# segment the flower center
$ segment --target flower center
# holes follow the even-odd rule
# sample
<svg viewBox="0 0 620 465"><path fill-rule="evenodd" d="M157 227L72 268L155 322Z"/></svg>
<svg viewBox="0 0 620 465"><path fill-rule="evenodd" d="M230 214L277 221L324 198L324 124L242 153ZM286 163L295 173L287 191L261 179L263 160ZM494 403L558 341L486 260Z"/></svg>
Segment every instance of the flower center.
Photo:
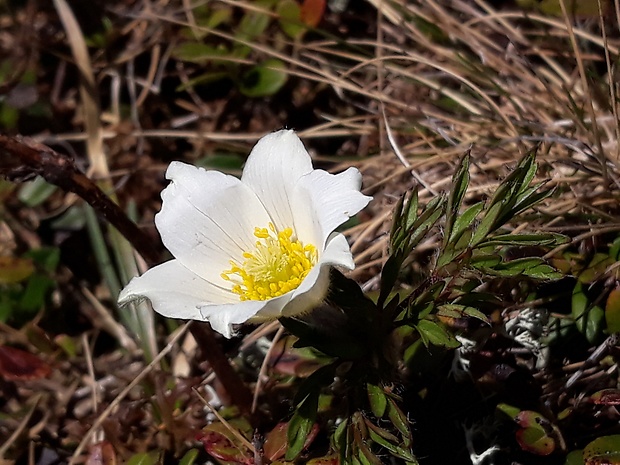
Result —
<svg viewBox="0 0 620 465"><path fill-rule="evenodd" d="M240 301L253 300L265 300L280 296L298 287L317 261L317 251L315 246L311 244L305 245L294 236L291 227L277 233L274 224L270 223L268 228L255 228L254 234L258 239L255 244L255 251L243 253L244 260L241 265L231 260L231 268L221 273L222 278L233 283L231 290L240 296Z"/></svg>

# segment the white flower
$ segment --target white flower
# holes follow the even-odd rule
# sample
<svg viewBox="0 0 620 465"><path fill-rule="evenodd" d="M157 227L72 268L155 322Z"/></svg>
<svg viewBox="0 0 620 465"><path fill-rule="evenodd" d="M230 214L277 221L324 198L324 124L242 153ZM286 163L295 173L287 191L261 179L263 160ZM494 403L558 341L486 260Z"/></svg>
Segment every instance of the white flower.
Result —
<svg viewBox="0 0 620 465"><path fill-rule="evenodd" d="M328 289L330 265L353 270L354 264L346 237L333 231L366 206L371 198L360 194L361 176L357 169L351 168L337 175L313 169L310 157L297 135L288 129L264 136L253 149L246 163L241 179L215 171L209 171L179 162L171 162L166 174L171 183L162 193L163 207L154 219L164 244L175 258L151 269L142 276L134 278L119 295L120 305L143 296L150 299L155 310L166 317L209 321L213 329L228 337L232 336L232 325L247 322L258 322L308 311L322 301Z"/></svg>

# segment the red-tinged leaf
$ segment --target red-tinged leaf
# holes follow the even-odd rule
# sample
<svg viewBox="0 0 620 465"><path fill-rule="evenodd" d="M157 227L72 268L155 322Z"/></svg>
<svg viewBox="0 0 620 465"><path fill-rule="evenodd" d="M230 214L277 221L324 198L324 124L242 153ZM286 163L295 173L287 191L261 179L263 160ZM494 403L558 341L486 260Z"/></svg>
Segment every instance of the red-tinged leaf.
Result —
<svg viewBox="0 0 620 465"><path fill-rule="evenodd" d="M555 448L555 441L550 437L546 433L542 428L535 428L524 428L517 431L516 436L517 441L523 450L539 455L545 456L551 454Z"/></svg>
<svg viewBox="0 0 620 465"><path fill-rule="evenodd" d="M519 412L515 418L516 423L523 428L534 427L542 427L539 425L549 422L543 416L536 412L527 410Z"/></svg>
<svg viewBox="0 0 620 465"><path fill-rule="evenodd" d="M555 449L556 444L555 439L549 434L553 430L553 426L545 417L534 411L525 410L518 413L515 420L521 428L516 433L516 437L517 441L523 450L539 455L545 456L551 454Z"/></svg>
<svg viewBox="0 0 620 465"><path fill-rule="evenodd" d="M326 0L304 0L301 7L301 11L300 18L302 22L310 27L316 27L320 22L324 14L326 6Z"/></svg>
<svg viewBox="0 0 620 465"><path fill-rule="evenodd" d="M245 465L250 465L254 464L253 453L243 446L239 445L228 439L225 435L215 431L208 430L203 432L197 436L197 439L202 442L206 452L216 459L228 462L232 462Z"/></svg>
<svg viewBox="0 0 620 465"><path fill-rule="evenodd" d="M620 405L620 389L604 389L593 394L590 398L595 404L606 405Z"/></svg>
<svg viewBox="0 0 620 465"><path fill-rule="evenodd" d="M51 367L45 362L38 357L25 351L11 347L5 346L0 346L0 375L8 380L17 381L21 381L39 379L48 376L51 371Z"/></svg>
<svg viewBox="0 0 620 465"><path fill-rule="evenodd" d="M88 457L86 461L86 465L116 465L117 461L114 449L111 443L107 441L104 441L93 445L89 448L89 452Z"/></svg>
<svg viewBox="0 0 620 465"><path fill-rule="evenodd" d="M275 372L288 375L292 375L301 378L306 378L326 363L324 359L317 358L316 354L311 352L305 348L294 348L293 345L297 338L291 336L280 339L271 352L269 364Z"/></svg>
<svg viewBox="0 0 620 465"><path fill-rule="evenodd" d="M608 333L620 333L620 287L616 287L615 289L611 291L607 299L605 307L605 317L607 329Z"/></svg>
<svg viewBox="0 0 620 465"><path fill-rule="evenodd" d="M281 422L274 427L269 433L267 433L263 448L265 457L271 461L276 460L284 456L288 447L287 436L288 422Z"/></svg>

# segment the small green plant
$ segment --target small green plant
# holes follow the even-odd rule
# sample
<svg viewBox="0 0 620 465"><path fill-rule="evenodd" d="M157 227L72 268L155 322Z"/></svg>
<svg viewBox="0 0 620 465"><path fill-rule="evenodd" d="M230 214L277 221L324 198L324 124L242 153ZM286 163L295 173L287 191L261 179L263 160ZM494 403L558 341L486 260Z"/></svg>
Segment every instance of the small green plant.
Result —
<svg viewBox="0 0 620 465"><path fill-rule="evenodd" d="M301 5L293 0L261 0L254 3L243 12L240 20L236 21L234 8L227 4L218 5L204 4L197 6L193 9L196 25L184 29L185 41L173 49L173 56L182 62L198 64L201 68L189 80L180 86L180 90L223 80L231 81L241 93L248 97L262 97L274 95L284 86L288 77L286 65L282 60L270 56L256 61L253 52L253 44L263 41L265 37L271 36L270 27L275 31L276 41L300 40L308 29L317 25L323 14L326 3L322 0L307 0ZM233 33L225 32L229 27Z"/></svg>
<svg viewBox="0 0 620 465"><path fill-rule="evenodd" d="M59 261L60 253L57 248L42 248L40 249L32 250L19 257L4 256L0 258L0 321L5 322L10 321L19 326L30 319L45 306L50 292L55 287L55 280L52 275L55 271Z"/></svg>
<svg viewBox="0 0 620 465"><path fill-rule="evenodd" d="M524 157L488 202L479 202L461 211L469 182L469 157L464 156L453 178L451 191L420 207L416 191L404 195L395 207L390 240L390 256L383 267L379 294L375 302L366 296L357 283L334 270L326 304L304 317L279 318L284 327L297 338L296 348L307 347L322 354L324 362L302 381L293 400L294 412L288 424L284 458L288 464L300 460L317 434L317 429L327 430L330 440L327 455L336 453L340 464L379 464L386 455L409 465L418 463L415 453L415 435L410 427L416 413L403 410L399 389L401 360L411 364L419 351L436 346L450 351L460 345L456 331L446 322L473 319L486 324L489 305L498 309L500 304L490 293L479 290L482 284L498 278L515 277L536 281L556 279L563 276L538 255L528 255L527 251L551 248L566 241L563 235L548 233L511 234L507 224L518 215L551 195L551 191L543 189L544 183L532 184L536 170L533 152ZM423 237L441 227L444 238L428 274L404 295L400 288L399 277L406 276L410 256ZM222 446L223 437L209 434L204 442L208 450ZM239 459L238 446L230 452ZM230 447L234 441L229 438L225 443Z"/></svg>

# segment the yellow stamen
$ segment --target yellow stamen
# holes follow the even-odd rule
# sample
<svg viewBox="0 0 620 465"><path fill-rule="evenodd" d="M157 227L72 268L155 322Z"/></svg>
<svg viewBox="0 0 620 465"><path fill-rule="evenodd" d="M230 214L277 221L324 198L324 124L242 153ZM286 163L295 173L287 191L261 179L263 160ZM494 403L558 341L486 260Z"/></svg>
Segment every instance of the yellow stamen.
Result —
<svg viewBox="0 0 620 465"><path fill-rule="evenodd" d="M252 300L267 300L284 294L298 287L317 261L317 251L315 246L311 244L303 244L295 237L291 228L287 228L277 233L274 225L270 223L268 228L255 227L254 236L258 239L255 244L257 248L252 252L243 252L244 261L241 265L231 260L231 268L222 272L221 278L232 283L231 291L239 295L241 301Z"/></svg>

